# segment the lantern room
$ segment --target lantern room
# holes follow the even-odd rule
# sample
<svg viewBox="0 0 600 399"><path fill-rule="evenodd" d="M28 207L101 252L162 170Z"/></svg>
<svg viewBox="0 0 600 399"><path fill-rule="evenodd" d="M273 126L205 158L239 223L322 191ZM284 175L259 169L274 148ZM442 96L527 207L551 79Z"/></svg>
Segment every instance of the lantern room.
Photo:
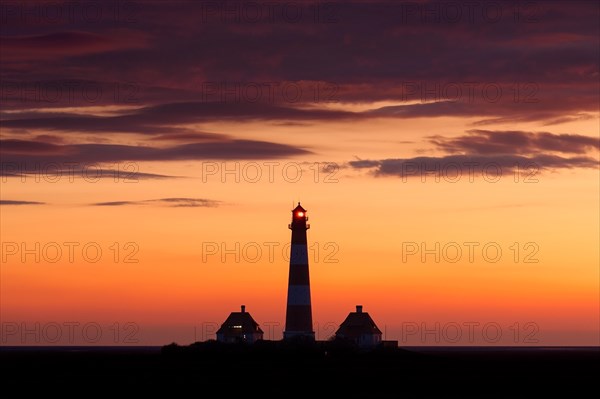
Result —
<svg viewBox="0 0 600 399"><path fill-rule="evenodd" d="M307 229L311 226L305 223L308 221L307 211L301 205L299 201L298 204L292 211L292 223L288 226L291 230L296 227L301 227Z"/></svg>

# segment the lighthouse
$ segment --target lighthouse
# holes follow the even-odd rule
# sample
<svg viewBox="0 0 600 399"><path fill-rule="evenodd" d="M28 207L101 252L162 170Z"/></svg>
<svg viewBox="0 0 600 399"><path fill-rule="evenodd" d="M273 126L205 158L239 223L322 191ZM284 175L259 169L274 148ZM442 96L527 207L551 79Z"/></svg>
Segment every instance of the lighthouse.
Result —
<svg viewBox="0 0 600 399"><path fill-rule="evenodd" d="M314 339L314 332L312 326L312 317L307 245L307 229L311 228L307 223L306 211L298 202L298 206L292 210L292 222L287 226L292 230L289 271L286 321L284 333L284 339L299 337L303 338Z"/></svg>

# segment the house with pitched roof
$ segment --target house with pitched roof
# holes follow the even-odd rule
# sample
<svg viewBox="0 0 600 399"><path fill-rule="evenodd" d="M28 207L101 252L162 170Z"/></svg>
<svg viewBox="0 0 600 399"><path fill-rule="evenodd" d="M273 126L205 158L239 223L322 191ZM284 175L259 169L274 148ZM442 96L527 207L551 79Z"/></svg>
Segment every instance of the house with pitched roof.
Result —
<svg viewBox="0 0 600 399"><path fill-rule="evenodd" d="M368 313L364 312L362 305L356 305L356 312L351 312L340 326L335 334L337 338L354 342L360 347L363 348L373 347L380 344L382 341L382 333Z"/></svg>
<svg viewBox="0 0 600 399"><path fill-rule="evenodd" d="M263 332L259 325L245 309L245 305L241 305L241 312L232 312L219 329L216 334L217 336L217 341L228 343L245 342L252 343L263 339Z"/></svg>

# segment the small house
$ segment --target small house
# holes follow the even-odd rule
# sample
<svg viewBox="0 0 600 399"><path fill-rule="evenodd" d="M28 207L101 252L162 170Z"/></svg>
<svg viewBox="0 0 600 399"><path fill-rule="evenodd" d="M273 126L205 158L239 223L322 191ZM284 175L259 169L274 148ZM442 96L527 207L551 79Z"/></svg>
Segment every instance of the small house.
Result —
<svg viewBox="0 0 600 399"><path fill-rule="evenodd" d="M373 347L380 344L382 340L382 333L368 313L363 312L362 305L356 305L356 312L351 312L340 326L336 333L336 338L338 338L354 342L360 347L364 348Z"/></svg>
<svg viewBox="0 0 600 399"><path fill-rule="evenodd" d="M217 336L217 341L229 343L244 342L252 343L263 339L263 333L258 324L246 310L243 304L240 312L232 312L219 329L216 334Z"/></svg>

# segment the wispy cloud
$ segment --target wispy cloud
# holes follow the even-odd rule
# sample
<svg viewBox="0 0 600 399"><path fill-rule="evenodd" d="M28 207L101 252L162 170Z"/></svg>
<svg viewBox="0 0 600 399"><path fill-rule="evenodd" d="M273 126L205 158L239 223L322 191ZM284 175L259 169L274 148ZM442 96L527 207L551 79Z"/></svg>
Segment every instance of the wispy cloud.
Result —
<svg viewBox="0 0 600 399"><path fill-rule="evenodd" d="M458 170L462 173L471 173L479 175L484 171L494 174L512 171L516 169L527 170L532 168L536 170L555 169L590 168L598 168L598 161L589 157L573 157L567 158L551 155L541 155L528 157L516 155L494 155L486 156L464 155L449 155L437 157L392 158L391 159L350 161L349 166L355 169L371 169L376 176L397 176L402 177L421 176L425 174L436 174L440 175L444 173L451 174Z"/></svg>
<svg viewBox="0 0 600 399"><path fill-rule="evenodd" d="M163 206L168 207L184 207L188 208L203 207L216 207L222 204L220 201L200 198L183 198L168 198L134 201L121 201L101 202L92 204L90 205L97 206L116 207L120 206L141 205Z"/></svg>
<svg viewBox="0 0 600 399"><path fill-rule="evenodd" d="M432 143L444 151L451 153L492 154L537 154L545 151L566 153L583 154L591 150L600 149L600 142L598 138L574 134L556 134L545 132L507 131L473 130L469 130L467 135L452 137L434 136L430 138Z"/></svg>
<svg viewBox="0 0 600 399"><path fill-rule="evenodd" d="M311 154L309 150L288 145L265 141L251 140L223 140L183 144L166 147L143 146L110 144L58 144L24 140L14 140L10 139L0 141L0 152L2 156L3 162L16 164L29 163L82 163L87 164L94 163L129 161L160 161L226 159L257 159L280 158L290 156Z"/></svg>
<svg viewBox="0 0 600 399"><path fill-rule="evenodd" d="M42 205L46 203L42 202L32 201L12 200L0 200L0 204L1 206L20 205Z"/></svg>
<svg viewBox="0 0 600 399"><path fill-rule="evenodd" d="M466 171L477 174L490 170L495 173L510 172L516 169L528 169L543 170L585 168L598 168L600 164L590 153L600 148L600 143L597 138L574 134L554 134L545 132L470 130L468 134L456 137L430 136L429 141L448 155L438 156L423 156L407 158L392 158L376 160L364 160L360 159L347 163L352 169L371 170L375 176L395 176L406 177L430 174L453 173L457 171ZM576 154L577 156L566 156L562 154Z"/></svg>
<svg viewBox="0 0 600 399"><path fill-rule="evenodd" d="M81 31L66 31L37 35L6 36L0 43L0 49L7 61L24 61L56 59L60 57L66 57L107 52L144 47L146 44L145 35L132 30L125 31L121 30L106 34L99 34ZM122 40L122 34L129 34L128 40Z"/></svg>
<svg viewBox="0 0 600 399"><path fill-rule="evenodd" d="M286 106L266 103L242 102L179 102L148 106L125 114L114 116L86 116L65 113L50 115L46 113L40 114L31 113L25 118L3 119L0 124L3 128L16 130L43 129L51 131L58 130L68 132L119 132L164 135L167 131L177 134L189 132L180 130L181 126L192 123L220 121L228 121L239 122L257 120L290 121L333 120L356 118L361 116L352 112L314 108L307 109L295 107L290 104ZM217 135L213 134L212 139L221 138Z"/></svg>
<svg viewBox="0 0 600 399"><path fill-rule="evenodd" d="M137 164L125 164L123 170L106 169L99 167L94 164L83 164L76 163L69 168L65 169L57 168L65 165L51 164L41 165L30 162L28 166L26 162L16 163L3 161L0 165L0 177L20 178L26 182L28 178L52 180L55 178L63 178L67 179L82 178L89 182L101 179L112 179L116 181L127 181L132 182L142 180L171 179L180 178L179 176L139 172L132 170L124 170L137 168ZM31 167L28 170L27 166Z"/></svg>

